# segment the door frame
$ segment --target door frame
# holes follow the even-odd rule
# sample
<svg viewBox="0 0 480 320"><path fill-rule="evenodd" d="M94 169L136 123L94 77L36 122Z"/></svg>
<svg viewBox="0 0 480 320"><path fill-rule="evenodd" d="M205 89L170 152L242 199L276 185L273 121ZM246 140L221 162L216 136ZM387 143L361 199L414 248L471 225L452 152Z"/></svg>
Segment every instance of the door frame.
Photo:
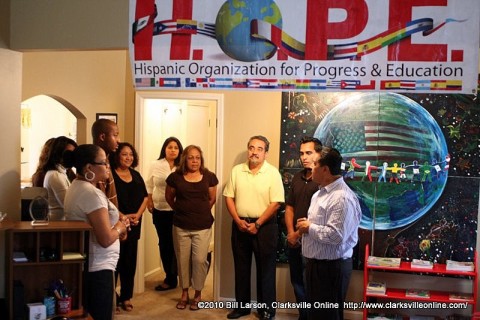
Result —
<svg viewBox="0 0 480 320"><path fill-rule="evenodd" d="M215 205L217 214L223 212L223 201L221 189L223 185L223 150L224 128L224 94L205 93L197 92L192 93L182 92L136 91L135 94L135 146L141 145L142 137L142 130L144 125L143 108L145 100L150 99L183 100L208 100L216 102L216 112L217 116L216 123L216 140L215 173L219 181L219 189L217 192L217 200ZM137 269L134 286L137 294L145 291L145 237L141 237L138 244ZM215 270L219 270L220 258L218 254L214 254L214 258L213 293L214 299L218 299L219 287L219 278ZM214 239L220 239L220 234L221 228L214 228ZM214 242L214 252L221 252L218 242Z"/></svg>

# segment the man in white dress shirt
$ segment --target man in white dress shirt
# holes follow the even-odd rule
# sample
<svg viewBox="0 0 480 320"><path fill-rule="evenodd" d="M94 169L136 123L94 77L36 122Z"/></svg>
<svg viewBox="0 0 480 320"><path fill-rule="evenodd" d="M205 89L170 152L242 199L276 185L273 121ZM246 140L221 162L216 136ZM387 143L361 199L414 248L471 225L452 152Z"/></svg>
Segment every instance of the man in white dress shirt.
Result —
<svg viewBox="0 0 480 320"><path fill-rule="evenodd" d="M329 147L322 147L312 169L312 179L319 184L320 189L313 195L308 213L308 218L300 218L297 222L297 228L302 235L302 253L306 260L306 283L307 301L311 303L322 303L323 308L313 308L309 310L308 319L318 319L343 320L343 307L352 270L352 259L353 249L358 241L358 229L361 217L361 208L357 197L345 182L341 174L342 157L338 151Z"/></svg>

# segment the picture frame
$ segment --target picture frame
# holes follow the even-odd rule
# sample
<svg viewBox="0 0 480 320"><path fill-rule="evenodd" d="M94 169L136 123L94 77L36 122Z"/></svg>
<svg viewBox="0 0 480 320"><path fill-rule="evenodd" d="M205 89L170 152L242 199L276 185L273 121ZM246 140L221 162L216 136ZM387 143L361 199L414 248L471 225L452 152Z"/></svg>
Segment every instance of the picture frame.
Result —
<svg viewBox="0 0 480 320"><path fill-rule="evenodd" d="M107 119L112 121L116 123L117 123L118 116L117 113L96 113L96 120L103 119Z"/></svg>

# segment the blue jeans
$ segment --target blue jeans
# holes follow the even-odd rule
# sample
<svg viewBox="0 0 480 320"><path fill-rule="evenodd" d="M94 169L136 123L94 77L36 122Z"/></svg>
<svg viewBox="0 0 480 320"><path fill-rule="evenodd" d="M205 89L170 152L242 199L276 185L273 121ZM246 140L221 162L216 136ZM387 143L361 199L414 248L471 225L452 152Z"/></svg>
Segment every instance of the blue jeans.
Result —
<svg viewBox="0 0 480 320"><path fill-rule="evenodd" d="M301 246L295 248L287 247L287 251L289 264L290 268L290 277L291 283L293 287L297 303L306 302L306 293L304 281L305 271L305 260L301 254L302 250ZM304 308L299 308L299 320L306 320L308 315L308 310Z"/></svg>

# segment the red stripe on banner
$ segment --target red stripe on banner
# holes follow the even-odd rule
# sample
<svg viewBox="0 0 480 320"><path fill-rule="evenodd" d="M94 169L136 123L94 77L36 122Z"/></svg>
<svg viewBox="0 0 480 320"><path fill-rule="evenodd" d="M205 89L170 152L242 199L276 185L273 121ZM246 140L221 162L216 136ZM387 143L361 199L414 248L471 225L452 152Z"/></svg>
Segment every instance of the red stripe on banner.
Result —
<svg viewBox="0 0 480 320"><path fill-rule="evenodd" d="M190 60L191 44L191 35L187 34L172 34L170 53L170 60ZM172 18L173 20L182 19L192 20L193 0L173 0L173 7Z"/></svg>
<svg viewBox="0 0 480 320"><path fill-rule="evenodd" d="M271 39L274 44L281 44L282 42L282 30L279 28L274 27L273 23L272 25L271 30ZM282 60L287 60L288 58L287 54L286 54L280 50L278 50L278 45L277 48L277 60L281 61Z"/></svg>
<svg viewBox="0 0 480 320"><path fill-rule="evenodd" d="M306 28L305 51L305 60L327 60L327 56L328 52L327 47L327 36L325 35L323 22L328 21L328 8L324 1L310 0L307 2L306 17Z"/></svg>
<svg viewBox="0 0 480 320"><path fill-rule="evenodd" d="M416 44L412 42L412 37L407 37L388 46L388 60L393 61L434 61L443 62L447 61L447 53L448 45L444 44ZM405 26L408 22L412 20L412 12L414 12L414 8L425 6L447 7L448 0L418 0L414 1L389 1L389 24L388 29L397 29L401 26Z"/></svg>
<svg viewBox="0 0 480 320"><path fill-rule="evenodd" d="M193 53L192 60L203 60L203 49L195 49L197 50L193 50Z"/></svg>
<svg viewBox="0 0 480 320"><path fill-rule="evenodd" d="M147 16L151 16L152 17L147 25L143 29L138 32L134 34L133 38L134 44L134 52L135 60L152 60L152 53L153 31L153 15L155 11L155 0L136 0L135 19L136 21Z"/></svg>
<svg viewBox="0 0 480 320"><path fill-rule="evenodd" d="M451 53L451 61L454 62L462 62L464 61L463 50L452 50Z"/></svg>

